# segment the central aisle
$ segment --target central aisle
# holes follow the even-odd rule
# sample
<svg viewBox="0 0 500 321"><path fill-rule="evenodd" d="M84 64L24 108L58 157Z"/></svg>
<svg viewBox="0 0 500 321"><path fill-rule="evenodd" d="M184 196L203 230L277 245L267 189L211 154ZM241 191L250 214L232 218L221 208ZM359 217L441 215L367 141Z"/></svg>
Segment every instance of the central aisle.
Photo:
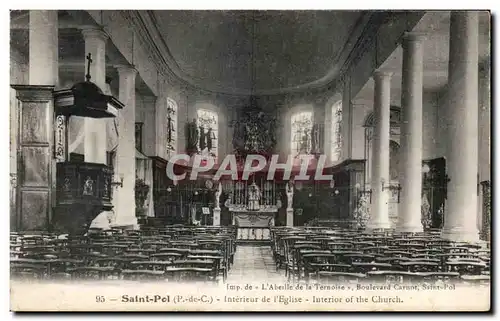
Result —
<svg viewBox="0 0 500 321"><path fill-rule="evenodd" d="M239 245L237 248L234 259L234 264L228 274L227 282L232 283L236 283L259 280L279 283L283 283L285 281L285 277L276 270L276 266L273 259L270 246L257 246Z"/></svg>

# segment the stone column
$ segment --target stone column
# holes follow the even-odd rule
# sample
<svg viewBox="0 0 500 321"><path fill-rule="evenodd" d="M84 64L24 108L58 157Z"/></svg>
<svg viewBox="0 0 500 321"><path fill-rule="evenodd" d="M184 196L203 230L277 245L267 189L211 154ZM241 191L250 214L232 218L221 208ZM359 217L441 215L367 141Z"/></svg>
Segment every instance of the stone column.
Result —
<svg viewBox="0 0 500 321"><path fill-rule="evenodd" d="M477 219L479 232L484 236L486 231L491 226L485 226L484 223L489 220L486 216L489 214L483 210L484 198L489 196L484 194L483 186L489 182L491 178L490 169L491 171L491 123L490 88L491 76L490 67L491 69L489 58L486 60L481 62L479 68L479 108L478 121L479 127L478 140L478 151L479 181L482 185L479 187L478 210L478 215Z"/></svg>
<svg viewBox="0 0 500 321"><path fill-rule="evenodd" d="M478 36L479 31L478 18L478 13L473 11L451 12L450 25L450 46L448 80L448 138L448 157L447 161L449 181L448 185L447 206L445 210L443 233L443 237L456 241L479 241L479 236L476 222L478 195L477 191L478 185L478 126Z"/></svg>
<svg viewBox="0 0 500 321"><path fill-rule="evenodd" d="M29 85L52 85L57 86L58 82L58 10L30 10L29 15Z"/></svg>
<svg viewBox="0 0 500 321"><path fill-rule="evenodd" d="M422 153L423 107L422 103L423 99L423 43L424 39L423 35L413 33L409 33L404 36L402 45L403 49L402 84L402 90L401 103L402 107L401 118L401 132L400 136L401 150L399 181L401 187L400 194L400 205L399 203L397 230L403 232L421 232L423 229L421 221L422 185Z"/></svg>
<svg viewBox="0 0 500 321"><path fill-rule="evenodd" d="M85 41L85 58L90 52L92 61L90 65L90 72L87 69L88 63L85 59L85 74L90 73L91 77L91 81L104 91L106 88L106 61L105 57L106 51L106 43L108 39L108 35L103 31L99 29L94 29L89 28L81 30ZM106 155L107 145L107 135L106 125L109 120L103 119L91 119L87 118L83 120L85 133L84 140L84 148L85 162L99 163L106 164L107 159Z"/></svg>
<svg viewBox="0 0 500 321"><path fill-rule="evenodd" d="M119 134L118 141L118 146L116 152L115 181L123 179L123 186L116 187L113 199L113 203L115 207L115 226L134 228L137 227L135 192L135 180L136 169L135 146L135 105L136 101L135 92L135 81L137 72L132 66L118 66L117 68L119 75L119 100L125 105L118 115L118 130ZM152 193L152 185L150 189Z"/></svg>
<svg viewBox="0 0 500 321"><path fill-rule="evenodd" d="M374 107L373 153L372 164L371 184L372 198L370 218L366 228L373 229L381 229L390 228L388 201L388 192L387 188L390 179L389 174L389 153L390 131L390 97L391 73L380 71L376 71L374 75L375 86Z"/></svg>

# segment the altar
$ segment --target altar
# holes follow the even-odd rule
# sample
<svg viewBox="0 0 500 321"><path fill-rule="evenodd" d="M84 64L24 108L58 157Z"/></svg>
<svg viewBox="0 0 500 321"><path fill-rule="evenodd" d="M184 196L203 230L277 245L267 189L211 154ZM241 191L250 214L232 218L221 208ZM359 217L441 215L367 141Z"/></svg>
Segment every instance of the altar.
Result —
<svg viewBox="0 0 500 321"><path fill-rule="evenodd" d="M230 211L232 218L232 225L237 227L237 240L241 242L244 241L270 241L270 227L275 226L275 216L277 212L277 209L271 209L265 210L264 209L257 211L240 211L236 210Z"/></svg>
<svg viewBox="0 0 500 321"><path fill-rule="evenodd" d="M270 228L275 226L275 218L282 203L277 196L276 191L276 187L274 182L263 182L259 185L254 182L253 183L245 182L233 182L230 195L224 205L227 207L231 215L232 225L237 227L237 240L239 243L246 242L270 242Z"/></svg>

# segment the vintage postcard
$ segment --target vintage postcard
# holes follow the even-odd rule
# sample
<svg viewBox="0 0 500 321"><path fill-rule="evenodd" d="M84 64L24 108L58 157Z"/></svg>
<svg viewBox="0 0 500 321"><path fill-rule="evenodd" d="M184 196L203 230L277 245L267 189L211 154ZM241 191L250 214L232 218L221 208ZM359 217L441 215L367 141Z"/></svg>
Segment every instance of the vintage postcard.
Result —
<svg viewBox="0 0 500 321"><path fill-rule="evenodd" d="M491 307L490 261L491 201L491 86L491 15L490 11L298 10L10 10L10 311L489 311Z"/></svg>

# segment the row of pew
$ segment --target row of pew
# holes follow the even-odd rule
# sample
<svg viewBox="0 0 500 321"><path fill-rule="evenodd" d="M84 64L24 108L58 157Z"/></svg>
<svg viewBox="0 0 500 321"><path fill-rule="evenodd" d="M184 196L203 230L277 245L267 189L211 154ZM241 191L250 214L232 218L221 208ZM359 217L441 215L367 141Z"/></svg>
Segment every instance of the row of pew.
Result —
<svg viewBox="0 0 500 321"><path fill-rule="evenodd" d="M422 233L397 233L391 230L369 231L331 227L273 227L271 231L271 246L277 270L283 271L288 280L292 282L303 280L321 282L364 282L373 283L402 282L407 283L434 282L465 283L489 285L490 279L490 251L488 243L474 244L463 242L454 242L441 238L439 231L433 231Z"/></svg>
<svg viewBox="0 0 500 321"><path fill-rule="evenodd" d="M178 282L195 281L204 281L217 282L224 281L233 263L236 249L236 230L232 228L177 226L160 228L144 228L140 230L106 230L92 229L82 236L44 234L10 233L10 263L11 279L63 280L162 280Z"/></svg>

